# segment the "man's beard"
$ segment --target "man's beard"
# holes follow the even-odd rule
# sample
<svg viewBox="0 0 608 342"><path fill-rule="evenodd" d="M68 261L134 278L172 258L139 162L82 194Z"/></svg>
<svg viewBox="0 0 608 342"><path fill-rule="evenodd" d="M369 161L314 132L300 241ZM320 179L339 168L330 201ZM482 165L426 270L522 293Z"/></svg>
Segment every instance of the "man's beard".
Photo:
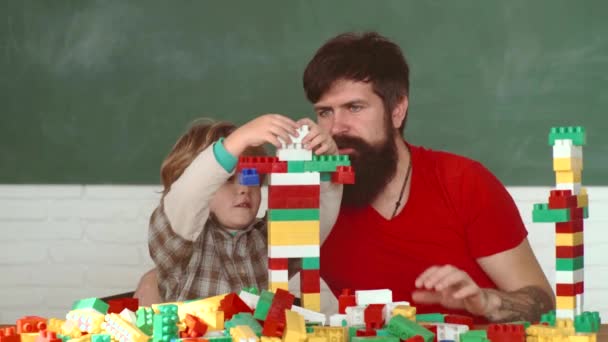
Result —
<svg viewBox="0 0 608 342"><path fill-rule="evenodd" d="M346 206L355 207L362 207L371 203L383 190L395 175L398 159L397 150L394 138L395 134L391 127L387 127L386 140L375 146L368 143L360 138L348 136L334 136L335 142L339 148L352 148L355 152L350 157L351 163L355 172L355 184L345 185L342 198L342 204Z"/></svg>

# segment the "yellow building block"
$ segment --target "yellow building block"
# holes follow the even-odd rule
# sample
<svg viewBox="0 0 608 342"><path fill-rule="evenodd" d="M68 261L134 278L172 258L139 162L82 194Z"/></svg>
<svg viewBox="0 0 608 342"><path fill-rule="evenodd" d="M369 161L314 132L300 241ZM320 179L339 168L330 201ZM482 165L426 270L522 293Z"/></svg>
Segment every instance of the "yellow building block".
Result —
<svg viewBox="0 0 608 342"><path fill-rule="evenodd" d="M583 234L582 232L579 232L575 233L557 233L556 235L555 242L556 246L577 246L582 244L583 242Z"/></svg>
<svg viewBox="0 0 608 342"><path fill-rule="evenodd" d="M193 315L197 312L212 312L217 311L220 305L220 301L228 294L223 294L217 296L177 303L173 303L178 306L178 314L181 322L183 321L188 313ZM157 309L154 309L156 313Z"/></svg>
<svg viewBox="0 0 608 342"><path fill-rule="evenodd" d="M581 158L553 158L553 171L583 171L583 163Z"/></svg>
<svg viewBox="0 0 608 342"><path fill-rule="evenodd" d="M103 331L111 336L115 340L120 340L126 336L129 336L129 342L146 342L149 340L149 336L148 336L132 324L123 319L120 315L115 313L105 315L105 320L101 327Z"/></svg>
<svg viewBox="0 0 608 342"><path fill-rule="evenodd" d="M251 342L256 342L260 340L250 327L246 325L240 325L230 329L230 333L233 342L244 342L242 341Z"/></svg>
<svg viewBox="0 0 608 342"><path fill-rule="evenodd" d="M577 197L577 207L580 208L587 207L588 205L588 198L587 189L584 187L583 186L580 190L579 196L578 194Z"/></svg>
<svg viewBox="0 0 608 342"><path fill-rule="evenodd" d="M273 337L261 336L260 341L261 342L281 342L281 339L277 337Z"/></svg>
<svg viewBox="0 0 608 342"><path fill-rule="evenodd" d="M574 296L556 296L556 309L575 309L576 307L576 297Z"/></svg>
<svg viewBox="0 0 608 342"><path fill-rule="evenodd" d="M318 245L320 242L320 228L319 221L270 221L268 229L268 241L270 245Z"/></svg>
<svg viewBox="0 0 608 342"><path fill-rule="evenodd" d="M308 336L308 342L329 342L327 337L325 336L316 336L312 333L309 333Z"/></svg>
<svg viewBox="0 0 608 342"><path fill-rule="evenodd" d="M574 325L573 320L569 319L561 319L557 318L555 326L562 334L567 335L574 335L575 333L575 329Z"/></svg>
<svg viewBox="0 0 608 342"><path fill-rule="evenodd" d="M311 310L318 312L320 312L321 311L320 306L320 293L302 293L301 295L302 307Z"/></svg>
<svg viewBox="0 0 608 342"><path fill-rule="evenodd" d="M581 172L579 171L557 171L555 172L556 178L556 182L557 184L568 183L580 183L582 178Z"/></svg>
<svg viewBox="0 0 608 342"><path fill-rule="evenodd" d="M288 286L288 282L274 282L269 284L270 288L269 291L275 293L278 288L288 291L289 290Z"/></svg>
<svg viewBox="0 0 608 342"><path fill-rule="evenodd" d="M348 342L348 336L347 332L346 327L337 327L317 326L313 326L313 337L325 337L328 341L335 342Z"/></svg>
<svg viewBox="0 0 608 342"><path fill-rule="evenodd" d="M35 342L36 339L39 335L39 333L22 333L20 334L21 340L21 342Z"/></svg>
<svg viewBox="0 0 608 342"><path fill-rule="evenodd" d="M61 334L61 327L65 322L65 320L57 318L49 318L47 321L47 330L51 332L54 332L58 334Z"/></svg>
<svg viewBox="0 0 608 342"><path fill-rule="evenodd" d="M67 340L70 342L90 342L92 334L86 334L88 335L84 335L78 338Z"/></svg>
<svg viewBox="0 0 608 342"><path fill-rule="evenodd" d="M410 320L415 322L416 320L416 308L411 306L403 305L396 305L392 312L392 316L399 315L401 315Z"/></svg>
<svg viewBox="0 0 608 342"><path fill-rule="evenodd" d="M304 318L296 312L290 310L286 310L285 315L286 323L283 335L283 342L305 342L307 339L307 335Z"/></svg>
<svg viewBox="0 0 608 342"><path fill-rule="evenodd" d="M597 337L595 333L577 333L577 334L569 336L567 341L570 342L597 342Z"/></svg>
<svg viewBox="0 0 608 342"><path fill-rule="evenodd" d="M203 310L191 314L201 319L208 327L208 331L213 331L224 330L224 311L218 311Z"/></svg>

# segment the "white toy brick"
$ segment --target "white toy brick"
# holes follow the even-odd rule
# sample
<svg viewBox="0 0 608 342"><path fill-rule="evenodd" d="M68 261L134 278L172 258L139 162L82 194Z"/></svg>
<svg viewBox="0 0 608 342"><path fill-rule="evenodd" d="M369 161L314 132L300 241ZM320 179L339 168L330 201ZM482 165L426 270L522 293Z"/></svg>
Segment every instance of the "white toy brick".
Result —
<svg viewBox="0 0 608 342"><path fill-rule="evenodd" d="M329 317L329 325L333 327L340 327L344 326L348 324L347 315L345 314L335 314Z"/></svg>
<svg viewBox="0 0 608 342"><path fill-rule="evenodd" d="M583 158L582 146L577 146L573 145L572 140L568 139L556 139L553 148L553 158Z"/></svg>
<svg viewBox="0 0 608 342"><path fill-rule="evenodd" d="M318 312L297 306L292 306L291 310L298 313L299 314L304 318L306 322L320 323L320 324L324 325L328 322L327 321L326 315Z"/></svg>
<svg viewBox="0 0 608 342"><path fill-rule="evenodd" d="M247 306L253 310L256 308L259 301L259 296L246 291L240 291L239 296L239 297Z"/></svg>
<svg viewBox="0 0 608 342"><path fill-rule="evenodd" d="M271 173L269 179L269 185L318 185L321 183L320 178L320 172L305 172L303 173Z"/></svg>
<svg viewBox="0 0 608 342"><path fill-rule="evenodd" d="M285 142L279 137L278 139L282 145L283 149L284 148L293 144L301 144L302 140L309 134L309 126L307 125L303 125L297 129L296 130L298 133L298 137L290 135L291 143L292 144L285 144Z"/></svg>
<svg viewBox="0 0 608 342"><path fill-rule="evenodd" d="M320 245L310 245L288 246L274 246L270 245L272 246L268 246L268 256L271 258L291 258L314 257L320 257Z"/></svg>
<svg viewBox="0 0 608 342"><path fill-rule="evenodd" d="M433 323L437 328L437 341L452 341L459 342L460 334L467 332L470 328L466 325L446 323Z"/></svg>
<svg viewBox="0 0 608 342"><path fill-rule="evenodd" d="M572 194L575 195L579 195L580 193L581 187L581 183L558 183L560 184L556 184L555 190L571 190Z"/></svg>
<svg viewBox="0 0 608 342"><path fill-rule="evenodd" d="M576 314L575 310L567 309L556 309L556 318L559 319L569 319L574 320Z"/></svg>
<svg viewBox="0 0 608 342"><path fill-rule="evenodd" d="M390 320L391 316L392 318L392 313L395 307L401 305L406 306L410 306L410 303L406 301L400 301L396 302L393 302L385 304L384 312L384 316L386 320Z"/></svg>
<svg viewBox="0 0 608 342"><path fill-rule="evenodd" d="M378 290L361 290L355 291L355 297L357 305L362 306L360 305L379 304L387 304L393 302L392 295L392 291L389 289L380 289Z"/></svg>
<svg viewBox="0 0 608 342"><path fill-rule="evenodd" d="M269 270L268 273L268 280L270 283L281 282L288 282L289 280L288 274L288 270Z"/></svg>
<svg viewBox="0 0 608 342"><path fill-rule="evenodd" d="M555 277L556 284L575 284L583 281L584 279L584 269L577 269L579 270L571 271L556 271L556 279Z"/></svg>
<svg viewBox="0 0 608 342"><path fill-rule="evenodd" d="M280 161L311 161L313 158L312 150L304 149L301 144L294 144L292 145L288 145L284 148L277 149L276 155Z"/></svg>
<svg viewBox="0 0 608 342"><path fill-rule="evenodd" d="M364 306L350 306L352 307L348 307L345 309L346 315L347 325L350 326L361 325L365 325L364 312L366 307Z"/></svg>

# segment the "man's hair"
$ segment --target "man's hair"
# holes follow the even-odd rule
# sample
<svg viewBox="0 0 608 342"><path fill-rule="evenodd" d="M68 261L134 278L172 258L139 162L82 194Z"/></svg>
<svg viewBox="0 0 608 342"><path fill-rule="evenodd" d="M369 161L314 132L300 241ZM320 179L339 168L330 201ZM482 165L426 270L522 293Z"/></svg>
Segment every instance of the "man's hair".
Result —
<svg viewBox="0 0 608 342"><path fill-rule="evenodd" d="M356 33L348 32L337 36L326 42L316 53L305 69L303 77L303 84L308 101L315 103L330 89L335 82L342 79L354 81L370 82L374 91L382 100L386 111L390 115L401 99L409 96L409 66L398 45L375 32ZM407 115L399 129L402 136Z"/></svg>
<svg viewBox="0 0 608 342"><path fill-rule="evenodd" d="M211 119L200 119L193 122L187 132L180 137L169 154L162 163L161 170L161 180L164 188L162 193L165 195L169 192L171 185L182 175L184 171L198 155L202 151L209 146L222 137L226 137L233 132L237 128L233 124L226 122L217 122ZM249 147L243 153L243 155L256 156L265 156L266 152L262 146L257 147Z"/></svg>

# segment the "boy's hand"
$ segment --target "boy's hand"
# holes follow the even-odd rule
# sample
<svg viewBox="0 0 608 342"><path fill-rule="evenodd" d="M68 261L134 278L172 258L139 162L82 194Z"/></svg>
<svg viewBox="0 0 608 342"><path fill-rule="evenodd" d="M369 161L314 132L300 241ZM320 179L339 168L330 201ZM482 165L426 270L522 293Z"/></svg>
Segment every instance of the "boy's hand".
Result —
<svg viewBox="0 0 608 342"><path fill-rule="evenodd" d="M338 149L336 144L334 140L331 135L326 132L322 131L318 125L315 122L308 118L304 118L297 121L298 127L305 125L309 125L309 132L307 136L303 138L302 143L304 148L313 150L316 155L334 155L338 154Z"/></svg>
<svg viewBox="0 0 608 342"><path fill-rule="evenodd" d="M224 146L226 150L235 156L239 156L247 147L254 146L259 146L265 143L273 144L277 147L281 147L279 137L287 143L291 143L290 135L294 136L298 135L297 130L298 126L296 122L285 116L278 114L266 114L250 121L237 129L224 140Z"/></svg>

